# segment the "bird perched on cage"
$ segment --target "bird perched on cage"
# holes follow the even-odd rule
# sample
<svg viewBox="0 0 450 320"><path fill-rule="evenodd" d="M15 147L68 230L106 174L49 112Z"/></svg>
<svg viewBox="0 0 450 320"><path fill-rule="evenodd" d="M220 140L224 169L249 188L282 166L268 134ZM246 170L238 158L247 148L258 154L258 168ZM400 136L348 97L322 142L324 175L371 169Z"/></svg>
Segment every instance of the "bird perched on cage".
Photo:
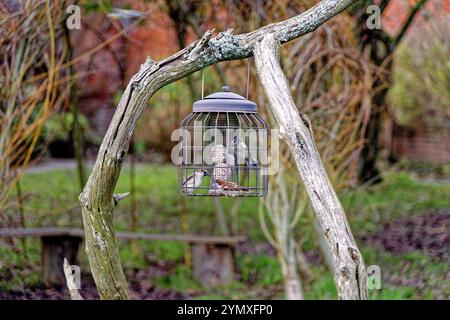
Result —
<svg viewBox="0 0 450 320"><path fill-rule="evenodd" d="M199 170L188 176L182 184L182 192L188 194L192 194L195 188L201 185L201 184L206 176L210 176L206 170Z"/></svg>
<svg viewBox="0 0 450 320"><path fill-rule="evenodd" d="M258 161L253 157L251 159L247 160L246 159L246 164L247 166L251 166L254 167L258 165Z"/></svg>
<svg viewBox="0 0 450 320"><path fill-rule="evenodd" d="M246 159L248 156L248 148L244 141L238 136L234 136L233 139L233 146L236 150L237 156L240 158Z"/></svg>
<svg viewBox="0 0 450 320"><path fill-rule="evenodd" d="M245 162L247 166L255 166L259 163L258 162L253 155L249 159L249 154L247 145L245 143L239 136L235 136L233 139L233 146L237 151L237 155L239 159L245 159Z"/></svg>
<svg viewBox="0 0 450 320"><path fill-rule="evenodd" d="M231 181L227 181L219 178L220 179L216 179L217 187L222 190L227 191L248 191L249 189L245 187L243 187Z"/></svg>
<svg viewBox="0 0 450 320"><path fill-rule="evenodd" d="M225 163L229 165L230 166L235 165L235 158L232 154L228 153L225 156Z"/></svg>

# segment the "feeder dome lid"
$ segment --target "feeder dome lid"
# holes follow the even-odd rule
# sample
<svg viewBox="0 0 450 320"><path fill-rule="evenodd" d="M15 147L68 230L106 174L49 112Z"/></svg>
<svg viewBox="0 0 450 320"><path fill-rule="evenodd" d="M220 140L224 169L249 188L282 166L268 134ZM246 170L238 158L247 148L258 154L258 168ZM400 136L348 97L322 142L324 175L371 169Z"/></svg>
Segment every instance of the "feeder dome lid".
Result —
<svg viewBox="0 0 450 320"><path fill-rule="evenodd" d="M217 92L207 96L204 99L196 101L193 105L193 112L246 112L253 113L257 111L257 107L255 103L235 93L230 92L230 86L223 86L221 92Z"/></svg>

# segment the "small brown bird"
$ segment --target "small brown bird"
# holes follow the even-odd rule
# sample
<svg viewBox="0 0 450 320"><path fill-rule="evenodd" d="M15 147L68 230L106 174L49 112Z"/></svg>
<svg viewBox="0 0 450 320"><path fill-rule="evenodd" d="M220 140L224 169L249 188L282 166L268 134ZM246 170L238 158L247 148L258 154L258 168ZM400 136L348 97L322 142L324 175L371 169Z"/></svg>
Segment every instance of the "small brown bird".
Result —
<svg viewBox="0 0 450 320"><path fill-rule="evenodd" d="M221 189L227 191L248 191L248 188L243 187L233 182L220 179L216 179L217 186Z"/></svg>

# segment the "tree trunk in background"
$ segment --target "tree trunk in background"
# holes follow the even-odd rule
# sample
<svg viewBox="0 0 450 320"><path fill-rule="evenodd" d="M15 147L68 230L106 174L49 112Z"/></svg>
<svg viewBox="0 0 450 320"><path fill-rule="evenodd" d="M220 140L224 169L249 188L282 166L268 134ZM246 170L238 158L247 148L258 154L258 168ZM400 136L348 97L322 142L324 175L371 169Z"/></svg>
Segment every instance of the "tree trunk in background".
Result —
<svg viewBox="0 0 450 320"><path fill-rule="evenodd" d="M238 234L238 227L239 229L238 218L239 210L241 203L241 199L238 198L234 200L233 205L232 205L230 210L231 224L231 234L235 236L236 235Z"/></svg>
<svg viewBox="0 0 450 320"><path fill-rule="evenodd" d="M298 272L301 278L305 283L309 283L313 280L314 276L311 270L310 265L307 260L304 253L301 249L298 243L294 242L295 257L296 257Z"/></svg>
<svg viewBox="0 0 450 320"><path fill-rule="evenodd" d="M391 38L383 29L368 29L366 22L369 16L366 10L367 6L374 4L373 1L361 2L353 8L357 15L357 23L361 28L360 33L361 51L372 63L378 67L382 67L387 73L386 79L377 79L374 85L376 87L382 85L383 81L391 82L392 64L393 55L397 47L406 34L418 12L426 4L427 0L418 0L411 9L408 16L395 39ZM379 154L379 137L381 133L383 124L383 119L382 115L386 110L387 103L386 99L388 92L389 86L385 86L377 92L373 98L373 105L365 136L365 144L361 154L359 177L360 182L364 183L368 181L375 183L381 181L380 173L376 166L377 158ZM389 4L390 0L384 0L379 4L381 14Z"/></svg>
<svg viewBox="0 0 450 320"><path fill-rule="evenodd" d="M25 229L26 227L26 221L23 203L23 195L21 186L21 182L19 179L16 184L17 199L20 218L20 227ZM27 244L26 239L25 237L21 239L23 254L26 262L27 261L28 262Z"/></svg>
<svg viewBox="0 0 450 320"><path fill-rule="evenodd" d="M220 228L221 234L221 235L225 236L229 236L230 234L224 210L219 198L218 197L214 197L213 202L214 202L215 212L218 224Z"/></svg>
<svg viewBox="0 0 450 320"><path fill-rule="evenodd" d="M367 299L367 280L364 262L355 242L346 218L345 213L339 200L331 185L314 142L311 124L307 116L303 114L299 114L291 95L288 83L279 63L279 43L271 33L262 38L256 45L254 54L258 75L275 117L279 125L281 137L286 140L290 147L297 166L306 188L318 221L327 240L333 257L334 277L340 299Z"/></svg>
<svg viewBox="0 0 450 320"><path fill-rule="evenodd" d="M184 0L169 1L169 14L176 26L178 44L181 51L186 45L186 40L187 26L190 25L198 37L202 37L202 32L199 24L195 18L195 14L191 13ZM215 198L213 201L214 208L214 212L216 216L217 222L220 228L221 234L225 236L230 234L223 207L219 199ZM196 96L196 92L193 77L190 75L186 77L191 97L192 103L194 103ZM224 86L226 83L225 75L219 65L214 65L215 68ZM188 247L187 250L190 252Z"/></svg>
<svg viewBox="0 0 450 320"><path fill-rule="evenodd" d="M290 255L289 253L289 258L287 262L285 273L285 289L288 294L287 296L289 300L304 300L304 295L303 291L300 277L298 271L296 257L294 250L293 251L294 246L292 245ZM293 244L294 240L291 235L291 240L289 241Z"/></svg>
<svg viewBox="0 0 450 320"><path fill-rule="evenodd" d="M289 300L303 300L304 297L301 280L298 271L295 248L292 232L288 235L284 235L288 237L287 239L280 239L279 242L281 246L280 251L278 254L284 279L284 285L286 297Z"/></svg>
<svg viewBox="0 0 450 320"><path fill-rule="evenodd" d="M196 5L196 1L177 0L173 0L168 2L169 10L169 14L177 27L177 35L179 44L181 50L187 45L185 43L187 27L190 26L198 38L201 38L205 31L202 27L200 22L197 18ZM220 65L214 64L213 66L223 86L227 84L226 77L224 72ZM192 77L188 76L188 80L192 93L194 88L193 84ZM195 97L193 94L193 100Z"/></svg>
<svg viewBox="0 0 450 320"><path fill-rule="evenodd" d="M302 200L297 201L299 181L295 182L287 181L286 177L292 173L284 174L284 163L282 162L276 175L269 177L268 191L268 195L260 200L259 215L261 227L267 239L277 251L277 257L282 271L284 282L284 289L286 298L290 300L302 300L304 299L301 279L298 272L307 265L301 265L301 259L298 259L301 252L299 246L295 243L294 231L300 216L304 208ZM265 212L269 215L273 231L273 237L271 234L265 220ZM306 203L306 197L302 199ZM263 210L263 204L267 210Z"/></svg>
<svg viewBox="0 0 450 320"><path fill-rule="evenodd" d="M130 188L130 226L131 232L137 232L138 223L137 212L136 186L135 176L136 174L136 155L134 145L134 134L130 146L131 151L130 158L130 166L129 168L130 172L129 176ZM132 255L136 257L138 254L138 244L136 239L131 239L131 247Z"/></svg>
<svg viewBox="0 0 450 320"><path fill-rule="evenodd" d="M84 158L84 149L82 129L80 125L78 103L78 94L76 84L74 77L74 73L73 66L71 62L73 58L73 50L70 39L70 33L68 28L66 24L64 24L64 29L66 41L67 49L67 60L69 64L67 71L68 83L70 87L70 109L73 117L71 130L72 134L72 141L73 147L76 163L79 187L81 192L86 182L86 174Z"/></svg>
<svg viewBox="0 0 450 320"><path fill-rule="evenodd" d="M387 87L377 91L372 99L372 107L370 113L370 119L368 122L365 134L365 143L361 152L361 156L359 172L359 179L360 183L364 183L368 181L375 183L381 181L380 173L377 168L376 163L379 152L379 139L382 129L382 113L385 109L385 100L388 89ZM364 55L377 66L381 67L384 62L392 53L389 45L383 37L381 30L373 29L374 30L366 29L362 42L362 50ZM380 86L385 79L377 79L374 84L374 88ZM392 64L389 62L385 67L389 74L391 73Z"/></svg>

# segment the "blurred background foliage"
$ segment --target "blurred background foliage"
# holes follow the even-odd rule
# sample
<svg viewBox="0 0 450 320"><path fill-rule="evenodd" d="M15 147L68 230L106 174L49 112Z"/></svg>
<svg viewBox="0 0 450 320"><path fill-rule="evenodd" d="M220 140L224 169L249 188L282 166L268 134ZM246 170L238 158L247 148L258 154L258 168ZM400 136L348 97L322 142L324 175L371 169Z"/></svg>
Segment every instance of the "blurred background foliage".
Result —
<svg viewBox="0 0 450 320"><path fill-rule="evenodd" d="M450 24L449 18L445 16L432 21L420 32L413 35L403 43L395 55L394 60L393 85L390 91L390 99L393 113L397 122L401 125L409 127L417 126L417 122L425 122L437 126L443 126L450 118L450 62L449 58L450 46L450 35L442 30L449 30Z"/></svg>
<svg viewBox="0 0 450 320"><path fill-rule="evenodd" d="M36 153L45 152L43 145L42 130L47 120L53 113L60 112L67 108L69 87L65 72L67 48L64 38L64 25L66 1L59 1L54 3L40 1L36 2L26 0L24 14L14 14L10 17L4 14L0 20L1 33L0 44L2 49L0 55L0 154L0 174L2 181L0 188L0 209L4 206L25 168ZM13 7L11 1L11 8L19 10L21 7Z"/></svg>

